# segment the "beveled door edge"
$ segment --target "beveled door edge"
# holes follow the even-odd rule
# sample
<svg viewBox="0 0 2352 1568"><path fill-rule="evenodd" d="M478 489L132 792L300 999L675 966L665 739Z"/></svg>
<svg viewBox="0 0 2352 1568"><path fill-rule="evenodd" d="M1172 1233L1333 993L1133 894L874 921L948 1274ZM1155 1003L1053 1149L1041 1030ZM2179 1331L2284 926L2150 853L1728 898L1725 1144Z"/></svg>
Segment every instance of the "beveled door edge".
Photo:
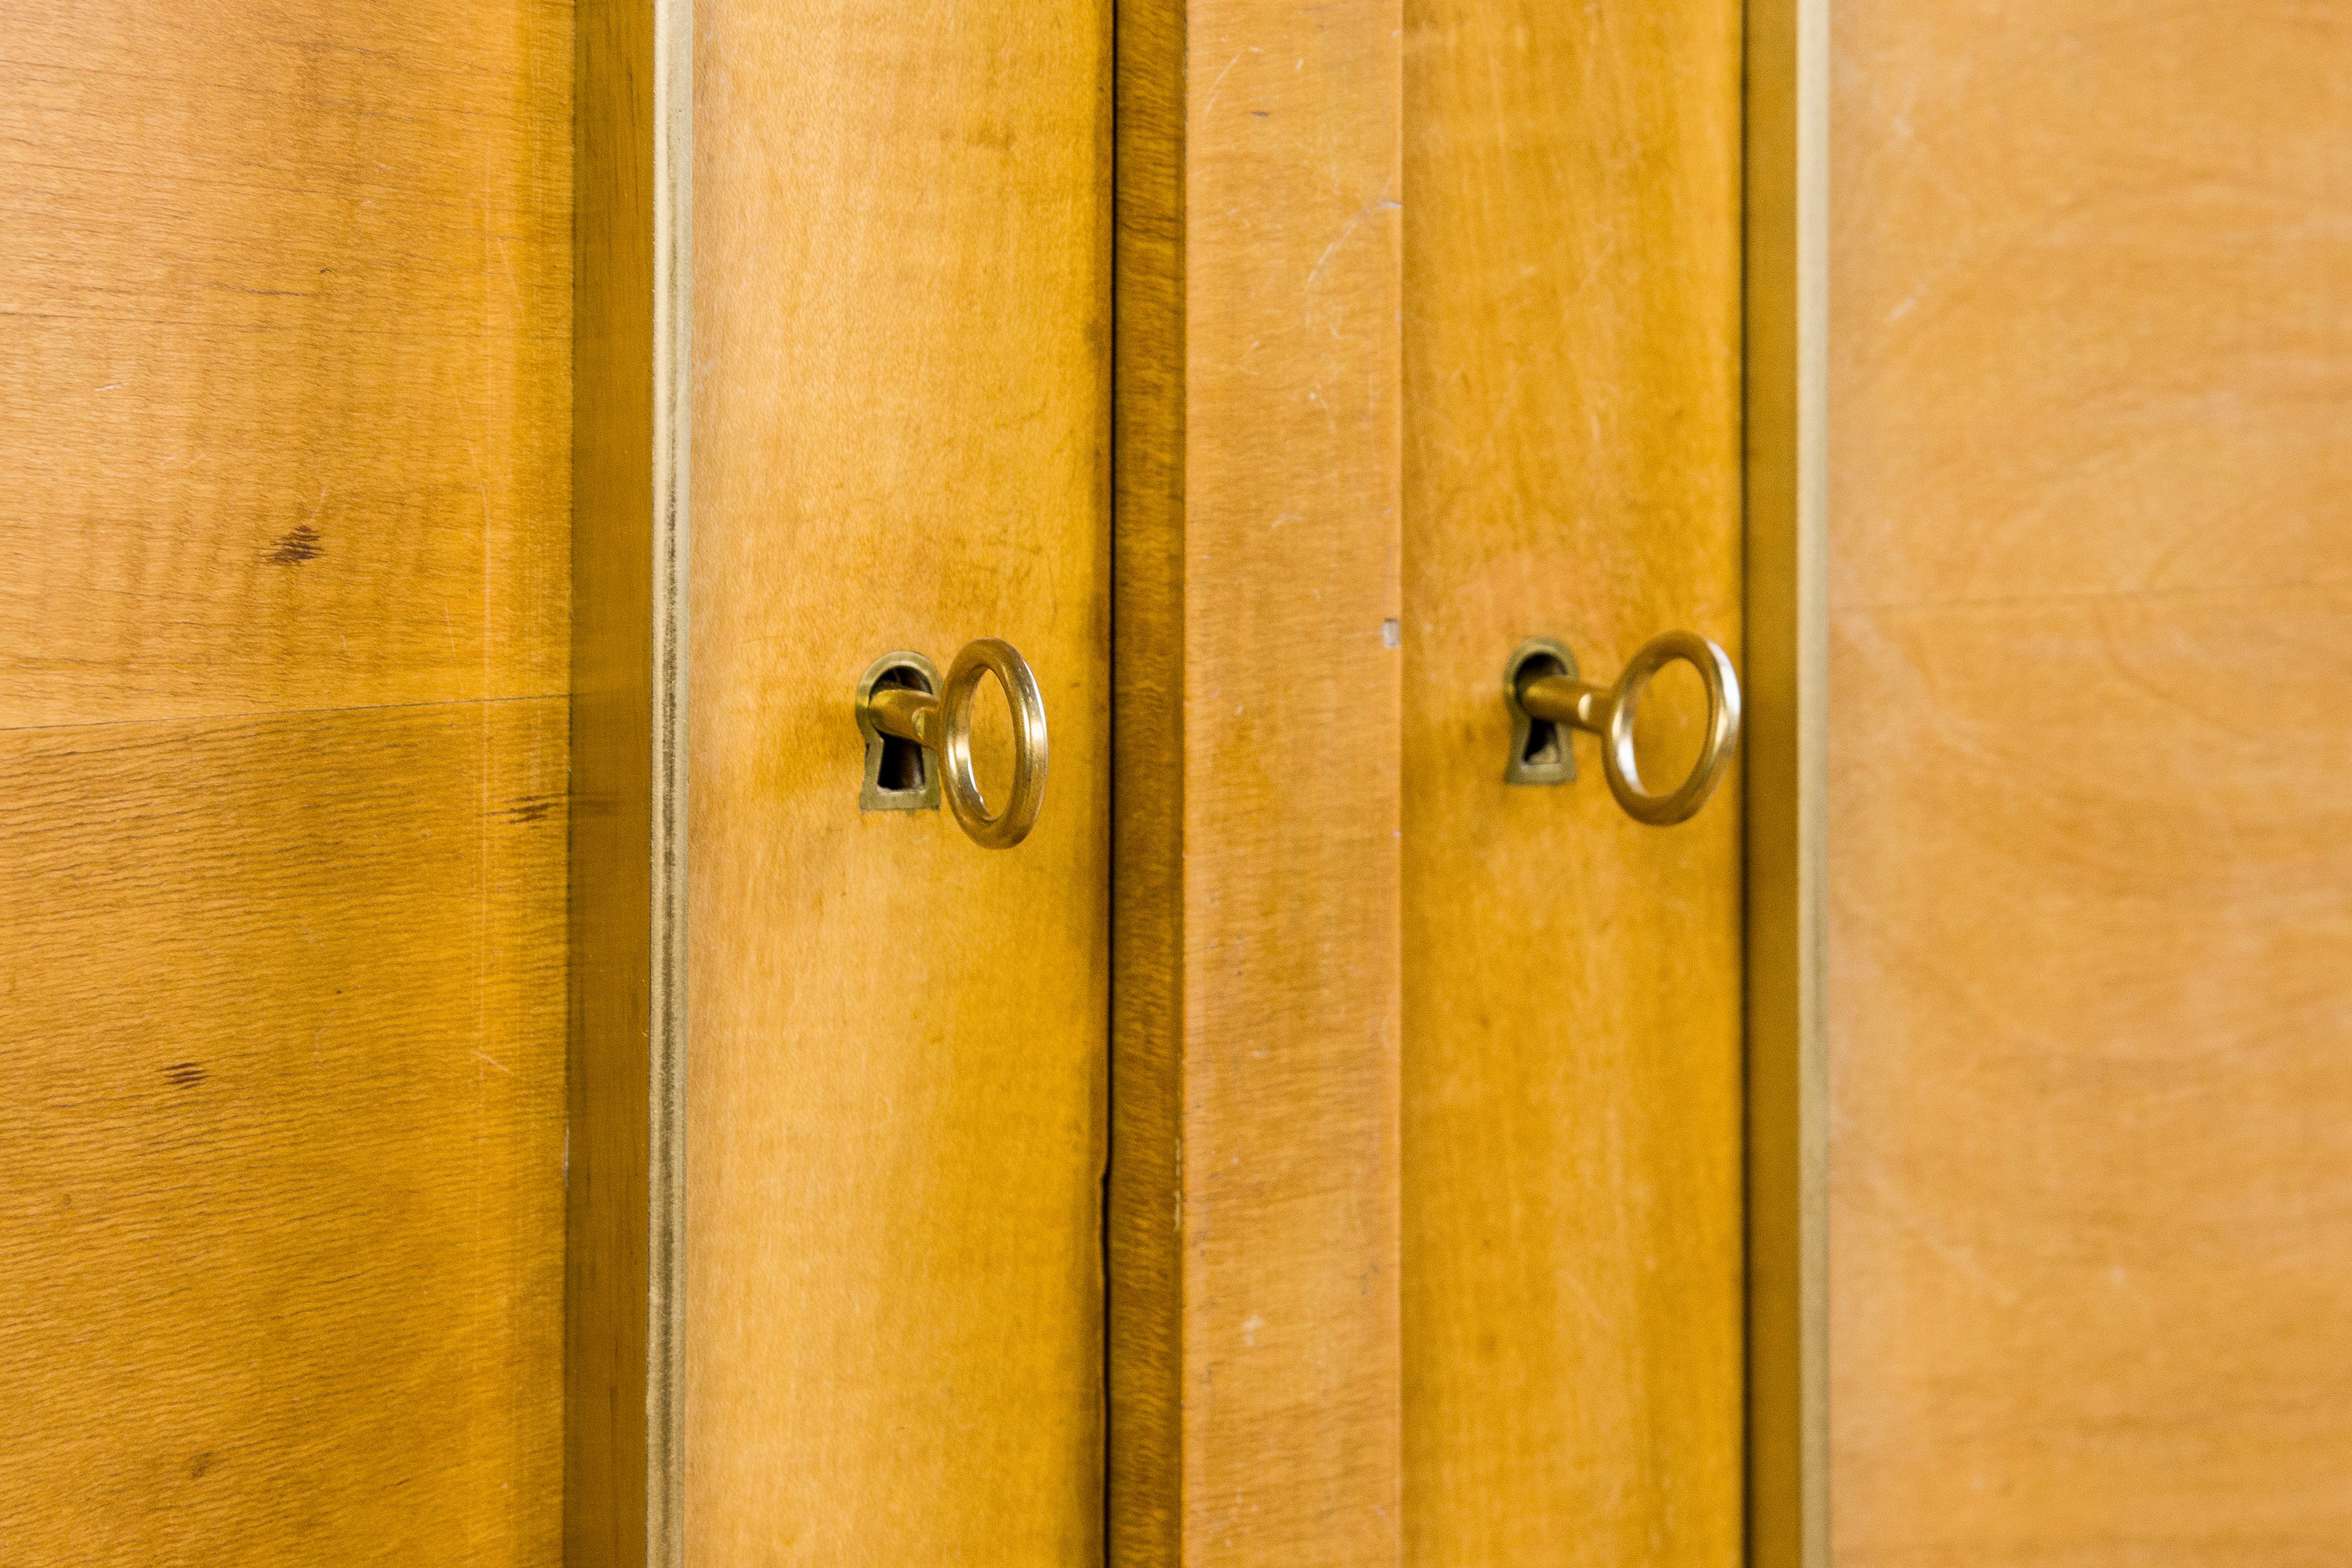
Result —
<svg viewBox="0 0 2352 1568"><path fill-rule="evenodd" d="M1822 903L1826 856L1826 599L1829 0L1748 0L1747 14L1745 315L1747 688L1746 858L1748 1360L1748 1547L1750 1568L1829 1568L1827 1254L1828 1120Z"/></svg>
<svg viewBox="0 0 2352 1568"><path fill-rule="evenodd" d="M572 794L566 1289L565 1560L570 1568L673 1568L683 1560L682 1349L686 1011L692 0L582 0L575 12L573 186Z"/></svg>

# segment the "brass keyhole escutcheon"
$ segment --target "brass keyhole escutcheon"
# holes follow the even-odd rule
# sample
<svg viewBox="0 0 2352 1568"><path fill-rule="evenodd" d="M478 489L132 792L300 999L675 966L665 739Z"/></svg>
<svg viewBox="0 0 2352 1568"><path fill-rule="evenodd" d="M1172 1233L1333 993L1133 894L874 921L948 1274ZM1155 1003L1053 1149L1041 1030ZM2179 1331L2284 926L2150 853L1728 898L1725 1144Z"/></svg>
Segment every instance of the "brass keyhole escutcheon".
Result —
<svg viewBox="0 0 2352 1568"><path fill-rule="evenodd" d="M1531 638L1513 652L1505 671L1506 698L1514 719L1513 750L1505 773L1507 784L1562 784L1577 778L1569 731L1580 730L1601 737L1604 773L1612 795L1629 816L1652 826L1668 826L1688 819L1711 797L1737 749L1741 725L1740 687L1727 655L1712 641L1689 631L1670 631L1653 638L1638 651L1612 687L1594 686L1579 679L1576 660L1564 643L1549 638ZM1679 659L1696 668L1706 690L1707 718L1700 753L1689 774L1671 792L1653 795L1643 784L1634 745L1634 721L1644 689L1660 669Z"/></svg>
<svg viewBox="0 0 2352 1568"><path fill-rule="evenodd" d="M884 655L867 668L857 687L856 711L860 730L866 742L861 811L937 810L942 799L935 755L921 740L881 728L877 716L882 710L902 709L917 699L928 699L935 706L942 680L935 663L920 653L903 650Z"/></svg>
<svg viewBox="0 0 2352 1568"><path fill-rule="evenodd" d="M1553 720L1532 714L1518 699L1523 685L1541 679L1559 678L1576 679L1580 671L1573 655L1565 644L1554 638L1537 637L1521 644L1507 661L1505 675L1505 692L1514 721L1510 756L1506 771L1506 782L1512 784L1548 785L1575 782L1578 775L1573 752L1565 726Z"/></svg>
<svg viewBox="0 0 2352 1568"><path fill-rule="evenodd" d="M1041 690L1025 660L1012 645L999 638L978 638L961 650L943 680L930 660L914 652L888 653L869 667L857 689L856 716L867 743L862 810L937 809L943 795L960 826L982 847L1010 848L1026 837L1042 808L1048 760L1046 722ZM973 711L981 682L992 674L1011 709L1013 731L1013 776L1002 807L992 812L976 779L971 754Z"/></svg>

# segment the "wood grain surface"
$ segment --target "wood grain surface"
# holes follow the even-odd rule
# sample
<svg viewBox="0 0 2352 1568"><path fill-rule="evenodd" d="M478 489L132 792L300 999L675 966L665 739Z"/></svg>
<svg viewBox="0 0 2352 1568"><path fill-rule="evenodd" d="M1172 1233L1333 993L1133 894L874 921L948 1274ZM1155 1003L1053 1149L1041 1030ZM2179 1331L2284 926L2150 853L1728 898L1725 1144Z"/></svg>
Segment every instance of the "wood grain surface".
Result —
<svg viewBox="0 0 2352 1568"><path fill-rule="evenodd" d="M0 588L0 865L12 895L0 924L9 1102L1 1111L0 1556L13 1562L553 1564L561 1553L570 9L555 3L233 3L200 8L105 0L12 10L0 48L0 447L10 461L9 569Z"/></svg>
<svg viewBox="0 0 2352 1568"><path fill-rule="evenodd" d="M694 508L686 1463L688 1559L698 1568L766 1563L1067 1564L1098 1560L1103 1529L1101 1194L1107 1130L1109 507L1110 8L1094 0L1012 7L965 2L893 18L848 3L776 7L715 0L698 7L695 85ZM967 640L1003 637L1026 655L1043 688L1053 747L1048 796L1032 837L1010 851L982 850L943 812L859 812L863 752L852 697L869 660L912 648L946 666Z"/></svg>
<svg viewBox="0 0 2352 1568"><path fill-rule="evenodd" d="M12 1562L543 1563L559 1560L565 704L561 700L0 731L0 870L13 892L5 922L8 1096L0 1112L0 1266L8 1277L0 1537Z"/></svg>
<svg viewBox="0 0 2352 1568"><path fill-rule="evenodd" d="M1121 1564L1357 1564L1395 1561L1400 1548L1398 1350L1398 614L1399 12L1388 3L1330 8L1261 0L1120 8L1119 415L1117 1135L1111 1182L1113 1540Z"/></svg>
<svg viewBox="0 0 2352 1568"><path fill-rule="evenodd" d="M11 88L0 110L0 300L11 342L0 363L0 444L10 456L14 518L47 520L0 580L0 616L41 636L9 639L0 663L0 722L25 725L541 695L565 685L564 478L546 445L568 422L569 7L551 0L402 0L396 5L249 0L200 9L142 0L12 12L0 54Z"/></svg>
<svg viewBox="0 0 2352 1568"><path fill-rule="evenodd" d="M1842 0L1834 19L1831 1008L1834 1102L1832 1314L1835 1554L1842 1567L2328 1564L2352 1538L2352 1368L2343 1332L2352 1299L2352 849L2351 543L2343 411L2352 397L2352 220L2343 127L2352 111L2352 16L2328 6L2150 7L2107 0L1923 7Z"/></svg>
<svg viewBox="0 0 2352 1568"><path fill-rule="evenodd" d="M1737 776L1693 821L1664 830L1634 823L1610 796L1593 741L1576 740L1580 778L1558 788L1506 784L1511 724L1500 686L1507 656L1531 635L1565 639L1591 679L1609 680L1650 636L1681 626L1741 648L1741 6L1713 0L1622 9L1407 0L1404 262L1403 1326L1406 1562L1429 1568L1649 1562L1730 1566L1742 1561L1741 847ZM1697 689L1660 680L1640 741L1663 780L1696 754Z"/></svg>

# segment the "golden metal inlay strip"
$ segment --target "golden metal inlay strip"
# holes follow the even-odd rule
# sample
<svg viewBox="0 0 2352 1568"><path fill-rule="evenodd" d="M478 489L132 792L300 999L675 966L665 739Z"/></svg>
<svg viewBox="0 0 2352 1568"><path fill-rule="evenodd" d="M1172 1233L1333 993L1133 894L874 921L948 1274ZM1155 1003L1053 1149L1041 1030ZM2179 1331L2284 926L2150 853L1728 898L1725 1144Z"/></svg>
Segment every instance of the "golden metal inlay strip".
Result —
<svg viewBox="0 0 2352 1568"><path fill-rule="evenodd" d="M687 1142L686 1136L688 621L690 523L693 0L653 0L653 330L655 564L653 587L654 874L649 1060L647 1201L646 1561L649 1568L681 1568L684 1562L684 1310Z"/></svg>
<svg viewBox="0 0 2352 1568"><path fill-rule="evenodd" d="M1829 1568L1826 1033L1823 1012L1822 902L1826 855L1826 616L1828 0L1750 0L1748 14L1746 315L1748 729L1747 795L1748 1171L1749 1365L1748 1560L1753 1568Z"/></svg>

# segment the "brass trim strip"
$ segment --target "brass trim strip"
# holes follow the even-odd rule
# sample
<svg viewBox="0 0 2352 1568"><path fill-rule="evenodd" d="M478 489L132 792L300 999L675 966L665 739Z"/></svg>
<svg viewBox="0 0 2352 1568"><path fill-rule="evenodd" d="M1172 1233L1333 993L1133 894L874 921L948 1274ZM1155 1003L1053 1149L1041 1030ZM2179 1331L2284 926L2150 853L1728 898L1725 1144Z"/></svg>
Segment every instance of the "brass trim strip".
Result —
<svg viewBox="0 0 2352 1568"><path fill-rule="evenodd" d="M571 888L567 1163L565 1559L571 1568L676 1568L682 1559L681 1285L683 1256L688 626L691 0L582 0L574 11Z"/></svg>
<svg viewBox="0 0 2352 1568"><path fill-rule="evenodd" d="M1826 858L1826 572L1829 0L1750 0L1747 20L1747 555L1748 723L1747 777L1747 936L1748 1063L1748 1561L1753 1568L1827 1568L1829 1558L1827 1237L1828 1129L1822 902Z"/></svg>
<svg viewBox="0 0 2352 1568"><path fill-rule="evenodd" d="M688 752L688 737L692 354L693 0L654 0L654 378L653 814L652 963L649 1016L646 1544L647 1568L682 1568L684 1562L684 1355Z"/></svg>

